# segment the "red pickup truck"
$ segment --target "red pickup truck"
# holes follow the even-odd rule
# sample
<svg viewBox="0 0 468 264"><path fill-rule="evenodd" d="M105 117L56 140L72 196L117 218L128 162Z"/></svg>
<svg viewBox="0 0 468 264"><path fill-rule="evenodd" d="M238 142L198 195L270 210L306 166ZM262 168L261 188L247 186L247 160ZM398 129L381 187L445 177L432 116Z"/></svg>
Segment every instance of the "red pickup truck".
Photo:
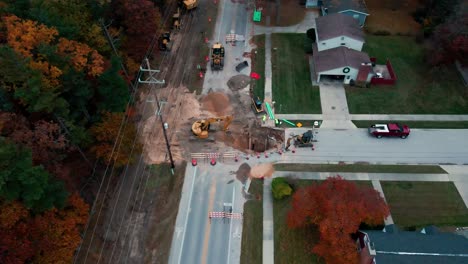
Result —
<svg viewBox="0 0 468 264"><path fill-rule="evenodd" d="M370 134L378 138L387 137L400 137L400 138L404 139L408 137L410 133L410 129L407 125L403 125L396 123L391 123L387 124L376 124L371 126L368 130Z"/></svg>

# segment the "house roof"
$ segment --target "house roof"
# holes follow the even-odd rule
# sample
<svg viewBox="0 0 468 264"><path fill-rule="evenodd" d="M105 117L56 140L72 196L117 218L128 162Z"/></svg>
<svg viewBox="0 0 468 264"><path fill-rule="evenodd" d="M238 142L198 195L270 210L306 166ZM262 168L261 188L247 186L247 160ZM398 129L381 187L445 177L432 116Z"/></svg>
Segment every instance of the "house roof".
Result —
<svg viewBox="0 0 468 264"><path fill-rule="evenodd" d="M363 31L359 24L359 21L350 16L343 14L339 13L336 13L316 18L316 28L318 41L321 41L341 36L346 36L357 40L363 42L365 36Z"/></svg>
<svg viewBox="0 0 468 264"><path fill-rule="evenodd" d="M328 14L341 12L342 11L348 10L352 10L360 12L368 15L369 14L364 0L323 0L322 6L328 9Z"/></svg>
<svg viewBox="0 0 468 264"><path fill-rule="evenodd" d="M395 263L404 264L425 264L448 263L455 264L468 263L468 239L463 236L450 233L446 233L438 232L431 228L431 232L425 234L421 232L397 231L394 229L390 232L376 231L378 230L365 231L368 235L371 242L374 246L377 253L375 259L377 264L391 264Z"/></svg>
<svg viewBox="0 0 468 264"><path fill-rule="evenodd" d="M315 70L317 74L321 72L346 67L351 67L358 70L362 63L370 63L370 59L367 53L362 52L347 48L348 47L339 47L318 52L315 43L313 59Z"/></svg>

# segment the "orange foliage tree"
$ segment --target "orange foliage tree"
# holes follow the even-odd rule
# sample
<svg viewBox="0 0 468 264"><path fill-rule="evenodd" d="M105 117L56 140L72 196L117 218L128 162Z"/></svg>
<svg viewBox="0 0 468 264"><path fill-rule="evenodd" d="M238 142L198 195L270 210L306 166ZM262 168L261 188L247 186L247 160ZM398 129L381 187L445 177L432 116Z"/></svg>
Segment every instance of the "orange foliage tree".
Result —
<svg viewBox="0 0 468 264"><path fill-rule="evenodd" d="M96 51L87 45L76 41L70 40L64 38L60 38L58 44L57 48L60 55L67 55L71 56L71 62L73 66L77 71L81 71L85 69L89 76L97 76L103 73L104 69L104 60L102 56Z"/></svg>
<svg viewBox="0 0 468 264"><path fill-rule="evenodd" d="M89 216L89 206L80 198L78 194L74 194L69 197L67 206L61 210L53 209L37 215L33 215L20 203L15 201L11 202L0 201L0 263L10 264L35 263L72 263L73 255L81 240L80 232L87 221Z"/></svg>
<svg viewBox="0 0 468 264"><path fill-rule="evenodd" d="M288 214L287 223L290 228L298 228L313 225L318 227L320 234L320 242L313 247L312 251L317 254L323 257L328 264L357 263L358 259L358 253L350 235L358 230L359 226L362 222L371 225L381 224L384 218L389 215L389 209L385 202L378 192L369 187L358 186L354 183L337 176L338 177L331 177L319 184L306 187L299 189L293 196L292 203L292 207Z"/></svg>
<svg viewBox="0 0 468 264"><path fill-rule="evenodd" d="M141 153L142 146L138 141L134 141L136 137L136 130L133 124L129 122L125 125L120 134L119 133L122 121L125 116L125 113L111 113L107 112L103 114L103 120L91 128L91 132L96 140L96 142L90 150L95 153L97 157L103 159L106 164L114 163L116 167L120 167L134 161L135 156ZM113 152L115 140L119 140L119 143Z"/></svg>
<svg viewBox="0 0 468 264"><path fill-rule="evenodd" d="M62 72L59 68L53 65L50 65L44 55L39 53L38 49L41 44L50 44L54 41L56 36L58 36L58 32L55 28L51 28L31 20L24 20L14 15L11 15L3 17L7 31L7 40L9 45L19 54L26 58L32 58L31 63L31 67L42 72L44 77L43 82L44 86L52 90L59 84L58 78L61 76Z"/></svg>

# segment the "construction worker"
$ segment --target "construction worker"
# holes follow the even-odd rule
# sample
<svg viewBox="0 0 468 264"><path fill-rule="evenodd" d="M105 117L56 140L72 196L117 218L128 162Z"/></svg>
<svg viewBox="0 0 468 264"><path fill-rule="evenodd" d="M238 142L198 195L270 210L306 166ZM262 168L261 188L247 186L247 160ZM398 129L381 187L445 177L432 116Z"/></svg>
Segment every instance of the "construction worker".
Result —
<svg viewBox="0 0 468 264"><path fill-rule="evenodd" d="M262 118L263 124L264 122L265 124L266 120L267 117L265 113Z"/></svg>

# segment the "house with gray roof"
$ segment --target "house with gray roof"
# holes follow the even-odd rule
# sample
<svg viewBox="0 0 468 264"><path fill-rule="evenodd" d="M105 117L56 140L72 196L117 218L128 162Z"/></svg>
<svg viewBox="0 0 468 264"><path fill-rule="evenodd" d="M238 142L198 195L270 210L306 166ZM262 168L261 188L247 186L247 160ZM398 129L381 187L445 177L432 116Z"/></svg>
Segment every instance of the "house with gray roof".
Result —
<svg viewBox="0 0 468 264"><path fill-rule="evenodd" d="M306 0L306 8L319 8L321 12L322 16L324 16L337 13L341 13L349 16L354 18L358 21L361 28L365 23L366 18L369 14L364 0Z"/></svg>
<svg viewBox="0 0 468 264"><path fill-rule="evenodd" d="M324 50L319 52L316 44L313 45L313 68L317 83L324 77L328 76L337 77L343 79L344 83L350 83L352 79L355 81L358 75L362 65L372 65L369 57L366 53L345 47L341 46L335 48ZM375 74L372 72L367 72L367 78L370 79Z"/></svg>
<svg viewBox="0 0 468 264"><path fill-rule="evenodd" d="M360 252L360 264L396 264L457 264L468 263L468 239L463 236L451 233L440 232L437 228L432 226L425 228L418 232L402 231L398 229L395 225L388 225L382 230L359 231L357 245Z"/></svg>
<svg viewBox="0 0 468 264"><path fill-rule="evenodd" d="M359 25L358 21L349 16L339 13L329 15L316 18L316 28L315 32L318 52L342 46L359 51L361 51L364 43L364 33L362 29Z"/></svg>

